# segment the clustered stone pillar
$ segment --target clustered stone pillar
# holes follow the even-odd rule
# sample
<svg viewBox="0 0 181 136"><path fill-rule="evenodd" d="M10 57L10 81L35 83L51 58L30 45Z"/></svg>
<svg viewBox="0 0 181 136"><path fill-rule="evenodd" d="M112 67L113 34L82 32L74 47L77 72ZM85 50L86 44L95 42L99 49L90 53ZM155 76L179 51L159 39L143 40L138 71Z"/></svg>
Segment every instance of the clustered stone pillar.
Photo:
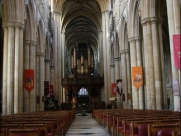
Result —
<svg viewBox="0 0 181 136"><path fill-rule="evenodd" d="M135 37L136 43L136 55L137 61L136 59L137 65L138 66L142 66L142 62L141 49L141 44L140 43L141 37ZM144 103L143 96L144 98L143 93L143 85L139 88L138 92L139 100L139 109L144 109Z"/></svg>
<svg viewBox="0 0 181 136"><path fill-rule="evenodd" d="M131 73L129 72L131 72L130 68L131 70L130 59L130 54L129 50L125 50L126 61L126 65L127 79L127 107L128 109L132 109L132 98L131 100L132 96L131 87L132 89L131 84L131 80L132 82L131 77Z"/></svg>
<svg viewBox="0 0 181 136"><path fill-rule="evenodd" d="M40 93L40 100L44 95L44 88L45 74L45 63L44 62L45 54L42 52L39 53L40 61L40 68L39 66L40 72L40 91L39 89ZM40 111L44 111L44 102L40 101Z"/></svg>
<svg viewBox="0 0 181 136"><path fill-rule="evenodd" d="M169 29L170 48L171 63L172 69L171 67L172 73L172 81L175 81L173 80L178 79L180 84L180 79L179 74L180 76L180 71L175 67L174 62L174 58L173 37L174 34L180 34L180 7L179 0L166 0L167 4L168 23ZM180 95L180 96L174 96L174 111L181 111L180 106L180 101L181 94ZM180 87L181 89L181 86L179 86ZM181 90L180 92L181 93Z"/></svg>
<svg viewBox="0 0 181 136"><path fill-rule="evenodd" d="M3 105L2 110L3 108L3 114L5 114L22 113L22 94L23 84L22 86L23 78L23 72L19 70L23 70L22 65L23 67L23 60L22 62L23 54L23 44L21 40L23 39L23 33L22 33L24 25L20 23L16 23L10 22L8 23L3 23L4 35L4 42L3 61L3 98L2 96Z"/></svg>
<svg viewBox="0 0 181 136"><path fill-rule="evenodd" d="M99 43L98 50L99 48L98 55L98 63L99 67L98 65L99 69L99 74L102 78L103 76L103 70L104 72L103 68L104 64L103 66L103 57L101 57L103 54L103 46L100 45L104 45L102 43L103 40L102 39L103 36L102 31L99 31L99 36L98 34L99 39Z"/></svg>
<svg viewBox="0 0 181 136"><path fill-rule="evenodd" d="M153 48L154 46L153 50L153 54L154 66L154 72L155 86L155 90L156 104L156 108L157 110L161 110L163 107L162 90L163 90L162 83L161 65L161 59L160 50L159 46L164 46L159 44L159 35L158 26L160 19L161 18L154 17L152 18L151 18L152 34Z"/></svg>
<svg viewBox="0 0 181 136"><path fill-rule="evenodd" d="M24 70L27 69L27 70L30 69L34 70L35 73L35 48L36 42L34 41L30 41L28 40L24 42ZM36 111L36 105L35 101L36 95L36 79L33 81L35 81L34 84L34 88L29 92L25 89L24 88L23 98L23 102L24 112L32 112ZM33 74L36 75L36 73Z"/></svg>
<svg viewBox="0 0 181 136"><path fill-rule="evenodd" d="M136 40L134 38L130 38L129 40L130 44L130 48L131 60L131 68L136 66ZM134 85L132 83L132 95L133 105L133 109L139 109L139 98L138 91ZM132 74L132 69L131 72Z"/></svg>
<svg viewBox="0 0 181 136"><path fill-rule="evenodd" d="M8 45L7 47L8 41L8 30L7 26L4 25L3 27L4 31L4 45L7 45L3 47L3 87L2 91L3 89L2 96L2 104L3 102L2 109L2 114L7 114L7 67L6 63L8 58Z"/></svg>
<svg viewBox="0 0 181 136"><path fill-rule="evenodd" d="M116 57L115 59L114 57L115 63L115 80L121 79L120 78L120 64L121 58L120 57ZM122 106L120 105L122 105L121 102L122 104L121 100L121 96L118 92L116 96L116 97L118 104L117 103L118 107L119 110ZM120 89L120 88L119 87L119 89Z"/></svg>
<svg viewBox="0 0 181 136"><path fill-rule="evenodd" d="M147 109L157 110L161 110L163 107L163 101L162 103L163 97L162 92L163 86L162 79L162 75L164 72L162 71L162 67L160 63L162 61L161 52L161 48L158 46L162 46L164 45L160 45L159 36L159 27L160 18L154 17L150 18L146 18L142 20L144 41L144 45L145 65L145 72L146 84L145 91L146 89L147 103Z"/></svg>
<svg viewBox="0 0 181 136"><path fill-rule="evenodd" d="M108 79L107 75L108 77L107 72L108 72L107 65L107 51L106 40L103 40L102 47L103 45L103 53L102 55L104 56L103 60L104 64L103 62L104 66L103 68L104 74L103 72L104 76L104 90L102 94L100 95L103 96L104 96L103 101L106 101L104 102L108 103L108 96L109 98L108 93ZM102 36L103 34L102 38L104 39L108 39L106 37L106 19L107 13L106 11L102 13Z"/></svg>
<svg viewBox="0 0 181 136"><path fill-rule="evenodd" d="M29 56L30 54L29 59L29 69L35 70L34 71L34 73L36 68L35 67L35 48L36 42L32 41L29 43L29 52L30 52ZM36 110L36 82L34 82L34 87L29 94L30 96L30 101L29 99L30 103L30 112L35 112ZM36 76L35 72L34 75ZM43 75L42 78L44 77ZM35 79L34 81L36 81ZM43 66L44 68L44 65Z"/></svg>

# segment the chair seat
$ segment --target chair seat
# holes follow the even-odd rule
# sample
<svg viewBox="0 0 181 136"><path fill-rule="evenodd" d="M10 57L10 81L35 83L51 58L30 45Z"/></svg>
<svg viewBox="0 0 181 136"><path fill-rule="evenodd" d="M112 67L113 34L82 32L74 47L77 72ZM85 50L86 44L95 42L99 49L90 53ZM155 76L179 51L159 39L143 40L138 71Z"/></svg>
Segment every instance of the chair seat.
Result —
<svg viewBox="0 0 181 136"><path fill-rule="evenodd" d="M47 133L47 136L54 136L50 133Z"/></svg>
<svg viewBox="0 0 181 136"><path fill-rule="evenodd" d="M159 130L157 134L157 136L172 136L172 130Z"/></svg>
<svg viewBox="0 0 181 136"><path fill-rule="evenodd" d="M138 126L138 136L148 136L148 124L142 124Z"/></svg>

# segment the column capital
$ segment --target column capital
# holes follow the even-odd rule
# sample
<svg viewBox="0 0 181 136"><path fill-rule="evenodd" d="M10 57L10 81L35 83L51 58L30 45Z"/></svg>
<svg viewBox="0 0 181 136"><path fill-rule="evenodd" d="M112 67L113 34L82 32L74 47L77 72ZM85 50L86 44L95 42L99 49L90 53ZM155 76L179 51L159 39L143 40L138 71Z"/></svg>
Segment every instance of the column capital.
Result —
<svg viewBox="0 0 181 136"><path fill-rule="evenodd" d="M151 23L156 23L160 22L160 18L158 17L151 17L150 20L151 18Z"/></svg>
<svg viewBox="0 0 181 136"><path fill-rule="evenodd" d="M37 45L37 42L32 40L26 40L24 43L24 45L34 46Z"/></svg>
<svg viewBox="0 0 181 136"><path fill-rule="evenodd" d="M151 17L145 18L141 20L141 23L143 26L149 23L162 23L163 21L164 20L160 17L154 16L156 17Z"/></svg>
<svg viewBox="0 0 181 136"><path fill-rule="evenodd" d="M131 37L127 39L129 40L127 41L132 42L136 40L135 37Z"/></svg>
<svg viewBox="0 0 181 136"><path fill-rule="evenodd" d="M104 10L106 11L102 11L102 14L110 11L108 10Z"/></svg>
<svg viewBox="0 0 181 136"><path fill-rule="evenodd" d="M143 26L149 23L151 23L151 19L148 17L149 18L145 18L141 20L141 23Z"/></svg>
<svg viewBox="0 0 181 136"><path fill-rule="evenodd" d="M53 13L57 15L61 15L61 13L56 11L53 11Z"/></svg>
<svg viewBox="0 0 181 136"><path fill-rule="evenodd" d="M139 41L143 38L140 36L134 36L136 37L132 37L128 39L129 42L138 41Z"/></svg>
<svg viewBox="0 0 181 136"><path fill-rule="evenodd" d="M120 50L121 55L122 54L125 54L129 52L129 49L122 49L124 50Z"/></svg>
<svg viewBox="0 0 181 136"><path fill-rule="evenodd" d="M135 39L137 41L139 41L143 38L140 36L136 36Z"/></svg>
<svg viewBox="0 0 181 136"><path fill-rule="evenodd" d="M8 27L17 27L21 29L24 29L24 24L23 24L19 22L3 22L2 28L3 26L3 28Z"/></svg>

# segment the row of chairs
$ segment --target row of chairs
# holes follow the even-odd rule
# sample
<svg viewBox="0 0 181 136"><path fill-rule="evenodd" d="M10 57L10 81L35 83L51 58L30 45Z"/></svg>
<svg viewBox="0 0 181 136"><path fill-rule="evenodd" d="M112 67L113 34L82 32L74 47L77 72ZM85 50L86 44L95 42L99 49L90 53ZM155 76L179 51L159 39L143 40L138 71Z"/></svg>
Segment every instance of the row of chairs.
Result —
<svg viewBox="0 0 181 136"><path fill-rule="evenodd" d="M165 132L169 136L180 136L180 112L167 111L149 110L126 109L125 109L104 109L100 110L93 110L93 114L92 117L103 127L108 131L111 136L161 136L165 136Z"/></svg>
<svg viewBox="0 0 181 136"><path fill-rule="evenodd" d="M0 122L1 122L0 127L1 130L0 135L3 136L48 136L65 136L66 133L68 129L72 123L75 117L75 111L46 111L42 112L35 112L19 114L5 115L1 115Z"/></svg>

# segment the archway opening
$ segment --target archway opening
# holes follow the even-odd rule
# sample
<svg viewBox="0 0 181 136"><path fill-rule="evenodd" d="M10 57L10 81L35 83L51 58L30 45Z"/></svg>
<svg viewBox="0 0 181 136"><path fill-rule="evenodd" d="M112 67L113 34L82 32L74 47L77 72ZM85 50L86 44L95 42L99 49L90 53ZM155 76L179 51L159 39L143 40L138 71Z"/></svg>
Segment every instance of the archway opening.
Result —
<svg viewBox="0 0 181 136"><path fill-rule="evenodd" d="M80 90L78 92L78 96L77 99L78 97L77 102L79 105L88 105L89 103L89 94L88 90L84 87L80 88Z"/></svg>

